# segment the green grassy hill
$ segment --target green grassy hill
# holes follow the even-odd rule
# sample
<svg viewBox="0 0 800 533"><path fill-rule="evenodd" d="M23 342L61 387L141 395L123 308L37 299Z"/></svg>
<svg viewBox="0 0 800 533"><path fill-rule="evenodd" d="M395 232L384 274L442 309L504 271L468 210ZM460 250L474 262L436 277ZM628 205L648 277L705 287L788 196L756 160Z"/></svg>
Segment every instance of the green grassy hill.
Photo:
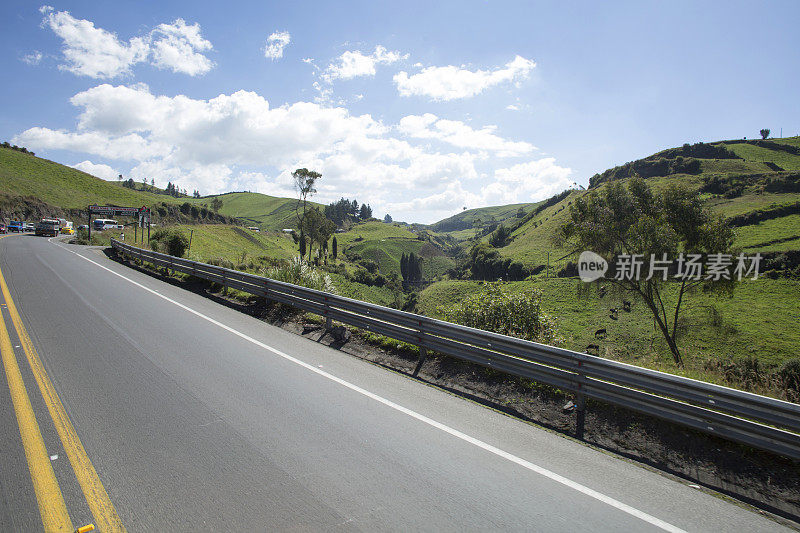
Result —
<svg viewBox="0 0 800 533"><path fill-rule="evenodd" d="M169 196L128 189L119 184L106 181L76 169L8 148L0 147L0 192L10 196L32 196L50 205L64 209L84 209L92 203L128 206L141 206L166 201L173 203L179 201Z"/></svg>
<svg viewBox="0 0 800 533"><path fill-rule="evenodd" d="M800 137L766 141L729 141L671 149L606 171L592 178L593 186L588 190L574 190L554 204L539 210L531 203L525 220L506 218L504 223L513 229L510 242L499 250L501 255L523 263L528 269L549 263L555 272L575 257L568 256L570 251L553 245L553 237L557 229L567 219L569 207L577 197L601 190L611 181L627 181L634 172L643 176L652 187L661 189L672 183L680 183L701 193L708 207L717 213L734 221L737 237L735 245L751 252L760 251L765 252L795 250L800 249ZM471 247L476 231L470 230L449 234L464 241L464 247ZM685 157L680 154L723 155L727 157ZM515 206L504 206L506 213L513 211ZM481 240L486 241L490 238L486 234Z"/></svg>
<svg viewBox="0 0 800 533"><path fill-rule="evenodd" d="M295 207L297 203L297 199L274 197L258 193L242 192L235 192L205 197L198 199L191 199L190 202L210 205L213 198L219 198L223 203L218 213L238 218L248 226L255 226L261 229L279 231L285 228L292 228L296 226L296 218ZM324 208L321 204L309 202L309 207Z"/></svg>
<svg viewBox="0 0 800 533"><path fill-rule="evenodd" d="M354 259L361 258L375 262L383 275L394 273L400 276L400 260L403 253L407 254L414 253L422 258L422 270L424 279L432 279L444 274L446 270L454 265L453 259L445 254L443 250L422 233L415 233L402 226L373 220L354 225L348 232L337 234L337 238L340 254Z"/></svg>
<svg viewBox="0 0 800 533"><path fill-rule="evenodd" d="M536 207L537 203L521 203L501 206L497 206L469 209L428 226L429 229L438 233L459 233L469 229L474 235L474 229L478 220L482 223L487 223L492 220L501 223L527 213Z"/></svg>
<svg viewBox="0 0 800 533"><path fill-rule="evenodd" d="M134 189L123 187L121 182L103 180L74 168L5 147L0 147L0 193L6 197L2 205L10 205L19 197L34 197L48 206L63 210L84 210L89 204L131 206L153 206L163 203L176 206L186 203L199 207L204 206L210 209L211 201L217 196L223 203L219 211L221 215L239 218L243 224L269 230L276 230L294 226L294 210L296 199L274 197L256 193L238 192L200 198L176 197L167 194L161 189L137 182ZM322 207L312 202L313 206Z"/></svg>

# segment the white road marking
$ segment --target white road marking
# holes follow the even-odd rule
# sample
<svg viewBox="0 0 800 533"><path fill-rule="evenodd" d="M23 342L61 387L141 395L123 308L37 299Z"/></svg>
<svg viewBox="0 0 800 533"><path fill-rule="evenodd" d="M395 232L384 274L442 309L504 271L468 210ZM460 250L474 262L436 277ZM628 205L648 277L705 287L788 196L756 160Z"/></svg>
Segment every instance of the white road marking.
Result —
<svg viewBox="0 0 800 533"><path fill-rule="evenodd" d="M599 492L480 440L400 405L302 361L234 329L193 309L157 292L74 251L58 245L62 248L126 281L171 303L253 344L375 401L493 454L608 505L666 531L674 533L686 533L684 530Z"/></svg>

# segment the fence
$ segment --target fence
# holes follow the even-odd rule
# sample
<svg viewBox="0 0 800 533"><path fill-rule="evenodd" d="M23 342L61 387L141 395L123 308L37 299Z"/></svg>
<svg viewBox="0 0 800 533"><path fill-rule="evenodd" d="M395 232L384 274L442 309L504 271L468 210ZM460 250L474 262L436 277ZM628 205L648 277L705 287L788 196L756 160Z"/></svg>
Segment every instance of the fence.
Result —
<svg viewBox="0 0 800 533"><path fill-rule="evenodd" d="M228 269L145 250L112 239L112 246L125 256L138 259L301 309L324 317L329 328L334 320L419 346L420 356L415 375L430 350L551 385L576 394L577 433L582 439L585 398L593 398L632 409L704 432L766 450L798 460L800 456L800 405L704 382L604 359L598 357L455 324Z"/></svg>

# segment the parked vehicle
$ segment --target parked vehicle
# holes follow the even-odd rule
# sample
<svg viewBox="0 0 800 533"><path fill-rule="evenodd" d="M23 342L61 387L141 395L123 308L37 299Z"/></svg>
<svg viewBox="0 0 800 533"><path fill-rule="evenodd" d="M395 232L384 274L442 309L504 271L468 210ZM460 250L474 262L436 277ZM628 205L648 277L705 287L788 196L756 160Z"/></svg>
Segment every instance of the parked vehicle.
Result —
<svg viewBox="0 0 800 533"><path fill-rule="evenodd" d="M74 233L73 225L73 221L67 221L64 219L58 219L61 224L61 233L64 234L70 235Z"/></svg>
<svg viewBox="0 0 800 533"><path fill-rule="evenodd" d="M118 225L118 221L111 219L99 219L95 219L93 222L93 230L100 231L108 229L117 229Z"/></svg>
<svg viewBox="0 0 800 533"><path fill-rule="evenodd" d="M59 220L55 219L50 219L44 218L36 225L35 230L35 234L38 236L50 236L54 237L59 235L60 229L60 224Z"/></svg>
<svg viewBox="0 0 800 533"><path fill-rule="evenodd" d="M24 222L24 231L27 232L34 232L35 230L35 224L31 222Z"/></svg>
<svg viewBox="0 0 800 533"><path fill-rule="evenodd" d="M7 233L7 229L5 225L6 224L0 223L0 224L0 234L4 234Z"/></svg>
<svg viewBox="0 0 800 533"><path fill-rule="evenodd" d="M23 231L23 225L21 221L11 221L8 226L8 231L10 232L14 232L18 233Z"/></svg>
<svg viewBox="0 0 800 533"><path fill-rule="evenodd" d="M77 229L78 231L83 230L88 230L89 228L89 226L87 225L79 225Z"/></svg>

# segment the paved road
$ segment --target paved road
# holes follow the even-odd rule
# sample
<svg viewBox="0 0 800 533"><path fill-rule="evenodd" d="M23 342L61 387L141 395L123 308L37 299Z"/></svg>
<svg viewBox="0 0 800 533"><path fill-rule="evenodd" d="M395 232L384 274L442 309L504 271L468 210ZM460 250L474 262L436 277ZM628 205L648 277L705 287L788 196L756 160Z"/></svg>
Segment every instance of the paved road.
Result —
<svg viewBox="0 0 800 533"><path fill-rule="evenodd" d="M553 531L775 531L783 527L755 513L671 479L273 327L108 260L99 249L72 246L30 236L12 236L0 240L0 267L12 301L43 365L39 374L32 368L4 297L2 316L42 438L53 472L74 527L103 521L103 514L114 514L128 531L419 530L439 531L490 530ZM0 531L42 530L42 520L12 398L12 382L4 373L0 389ZM67 426L74 428L73 439L62 437L52 403L62 404ZM36 378L47 375L58 401L42 393ZM76 439L87 460L72 462ZM102 507L104 492L111 506Z"/></svg>

